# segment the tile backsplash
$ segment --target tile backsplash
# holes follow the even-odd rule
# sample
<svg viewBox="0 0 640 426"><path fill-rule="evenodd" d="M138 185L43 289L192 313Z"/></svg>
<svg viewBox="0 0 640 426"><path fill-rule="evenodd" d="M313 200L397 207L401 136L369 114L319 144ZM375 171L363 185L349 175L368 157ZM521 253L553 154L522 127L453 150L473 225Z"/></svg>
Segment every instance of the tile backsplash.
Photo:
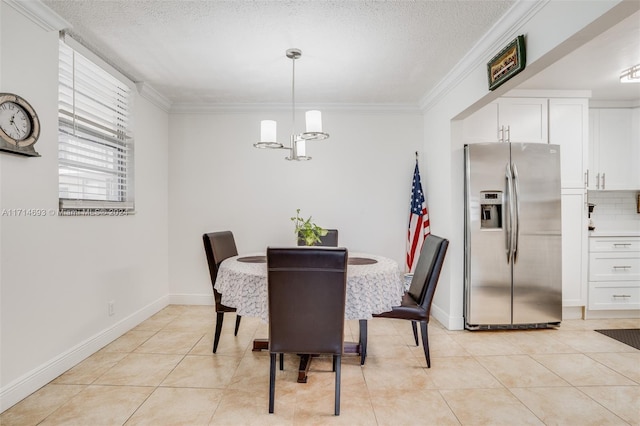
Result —
<svg viewBox="0 0 640 426"><path fill-rule="evenodd" d="M637 203L638 191L588 191L588 202L596 205L592 214L591 218L597 230L618 231L640 231L640 215L637 211Z"/></svg>

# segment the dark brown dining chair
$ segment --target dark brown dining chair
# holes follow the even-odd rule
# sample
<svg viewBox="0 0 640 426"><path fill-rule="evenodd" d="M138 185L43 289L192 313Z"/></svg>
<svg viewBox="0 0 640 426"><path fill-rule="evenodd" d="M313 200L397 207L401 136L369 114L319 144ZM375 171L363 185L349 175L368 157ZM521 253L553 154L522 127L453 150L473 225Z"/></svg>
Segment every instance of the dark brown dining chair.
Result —
<svg viewBox="0 0 640 426"><path fill-rule="evenodd" d="M417 346L418 344L416 323L420 323L424 352L428 368L430 368L430 361L427 326L429 321L431 305L447 250L449 240L431 234L425 239L409 289L404 295L400 306L393 307L391 311L373 315L375 317L403 319L412 321L412 326Z"/></svg>
<svg viewBox="0 0 640 426"><path fill-rule="evenodd" d="M269 414L274 412L276 361L276 355L285 353L304 354L332 355L335 374L335 415L339 415L340 404L341 355L343 354L348 250L344 248L314 247L306 248L269 248L267 250L269 326L270 373L269 392ZM280 370L284 367L280 358Z"/></svg>
<svg viewBox="0 0 640 426"><path fill-rule="evenodd" d="M317 246L338 247L338 229L327 229L327 235L320 237L321 242L313 245ZM298 246L302 246L305 245L304 240L298 238Z"/></svg>
<svg viewBox="0 0 640 426"><path fill-rule="evenodd" d="M238 254L235 242L234 237L231 231L222 231L218 232L208 233L203 235L203 240L209 268L215 303L216 312L217 316L213 348L213 353L216 353L221 333L225 312L235 312L236 308L226 306L221 303L221 295L215 288L215 283L219 266L222 261L230 257L236 256ZM237 336L241 320L241 316L237 314L234 332L234 336Z"/></svg>

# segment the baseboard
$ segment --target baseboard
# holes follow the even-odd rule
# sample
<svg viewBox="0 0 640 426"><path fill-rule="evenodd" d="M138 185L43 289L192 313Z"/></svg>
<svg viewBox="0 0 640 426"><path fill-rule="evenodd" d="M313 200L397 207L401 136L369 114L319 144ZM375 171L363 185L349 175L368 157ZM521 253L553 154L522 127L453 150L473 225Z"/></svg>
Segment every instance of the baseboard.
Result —
<svg viewBox="0 0 640 426"><path fill-rule="evenodd" d="M451 330L464 330L464 317L452 317L448 315L445 311L441 309L436 305L432 304L430 314L434 318L442 324L446 329Z"/></svg>
<svg viewBox="0 0 640 426"><path fill-rule="evenodd" d="M212 293L208 294L169 294L169 304L176 305L214 305L214 298Z"/></svg>
<svg viewBox="0 0 640 426"><path fill-rule="evenodd" d="M640 318L640 310L636 309L634 310L586 310L585 315L585 319L631 319Z"/></svg>
<svg viewBox="0 0 640 426"><path fill-rule="evenodd" d="M584 307L582 306L564 306L562 309L562 320L577 319L583 319L584 317Z"/></svg>
<svg viewBox="0 0 640 426"><path fill-rule="evenodd" d="M80 362L119 337L165 307L169 304L169 296L163 296L108 328L89 338L54 358L8 384L0 389L0 412L4 411L23 399Z"/></svg>

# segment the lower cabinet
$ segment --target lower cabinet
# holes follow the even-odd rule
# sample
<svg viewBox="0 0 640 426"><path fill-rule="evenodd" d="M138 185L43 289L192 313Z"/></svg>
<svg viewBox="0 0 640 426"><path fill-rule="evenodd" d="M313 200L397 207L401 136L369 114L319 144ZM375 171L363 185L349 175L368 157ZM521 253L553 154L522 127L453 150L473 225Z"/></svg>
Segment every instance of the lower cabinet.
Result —
<svg viewBox="0 0 640 426"><path fill-rule="evenodd" d="M640 237L590 237L589 242L589 298L588 309L593 310L623 310L640 309Z"/></svg>
<svg viewBox="0 0 640 426"><path fill-rule="evenodd" d="M587 276L588 252L587 242L588 238L587 223L587 214L585 206L586 195L584 189L562 189L562 291L563 307L587 306Z"/></svg>

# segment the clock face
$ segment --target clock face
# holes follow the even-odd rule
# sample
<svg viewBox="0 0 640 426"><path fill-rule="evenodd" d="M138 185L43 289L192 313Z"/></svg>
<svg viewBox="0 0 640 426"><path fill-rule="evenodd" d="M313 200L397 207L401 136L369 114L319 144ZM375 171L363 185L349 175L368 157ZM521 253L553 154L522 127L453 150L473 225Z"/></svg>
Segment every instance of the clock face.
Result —
<svg viewBox="0 0 640 426"><path fill-rule="evenodd" d="M40 133L40 124L38 116L32 106L23 98L17 95L10 93L0 93L0 151L15 154L27 156L41 156L34 150L34 145L38 140Z"/></svg>
<svg viewBox="0 0 640 426"><path fill-rule="evenodd" d="M7 101L0 104L0 127L4 133L19 144L20 141L23 141L31 135L32 131L32 124L28 114L23 107L12 101Z"/></svg>

